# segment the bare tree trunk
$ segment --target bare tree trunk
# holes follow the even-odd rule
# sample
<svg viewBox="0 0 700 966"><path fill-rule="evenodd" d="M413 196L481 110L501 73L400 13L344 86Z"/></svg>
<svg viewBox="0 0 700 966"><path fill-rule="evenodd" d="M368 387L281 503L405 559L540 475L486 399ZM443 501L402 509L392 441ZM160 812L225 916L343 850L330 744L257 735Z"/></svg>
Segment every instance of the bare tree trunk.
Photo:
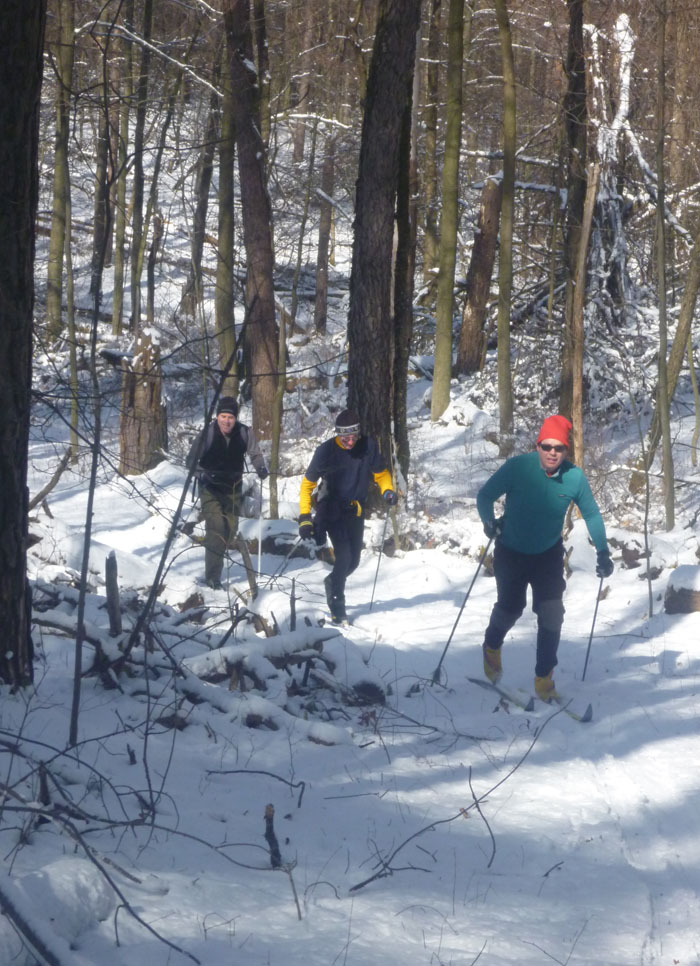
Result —
<svg viewBox="0 0 700 966"><path fill-rule="evenodd" d="M417 138L417 106L419 99L421 37L419 29L416 45L416 66L411 99L406 106L401 130L397 192L395 273L394 288L394 338L395 344L393 386L393 435L396 446L396 457L403 481L407 480L410 463L410 447L407 424L408 368L413 327L413 302L416 254L418 210L418 178L416 162ZM393 465L394 475L398 468Z"/></svg>
<svg viewBox="0 0 700 966"><path fill-rule="evenodd" d="M587 192L584 204L581 228L578 234L578 246L577 259L573 279L573 296L571 326L571 356L572 378L571 419L573 429L573 441L570 455L574 461L583 467L583 382L584 332L584 308L586 289L587 261L594 210L598 188L599 174L598 164L594 164L590 168L587 180Z"/></svg>
<svg viewBox="0 0 700 966"><path fill-rule="evenodd" d="M136 88L136 113L133 148L132 240L131 247L131 313L130 328L136 332L140 327L141 315L141 279L143 252L144 212L144 190L145 180L143 156L151 53L150 48L154 0L144 0L142 33L144 44L141 49L140 67Z"/></svg>
<svg viewBox="0 0 700 966"><path fill-rule="evenodd" d="M513 431L513 400L510 353L510 315L512 284L512 258L516 137L516 89L511 35L506 0L495 0L502 56L504 92L503 131L503 190L501 212L498 313L498 370L499 424L502 454L506 455L511 449L510 439Z"/></svg>
<svg viewBox="0 0 700 966"><path fill-rule="evenodd" d="M302 50L299 57L299 64L298 99L296 109L301 115L308 115L311 109L311 102L312 84L311 79L312 61L309 54L313 44L315 21L313 6L309 3L301 5L300 10L304 18L304 29L302 41ZM304 117L300 117L295 122L293 134L293 162L298 163L303 162L307 122Z"/></svg>
<svg viewBox="0 0 700 966"><path fill-rule="evenodd" d="M432 420L438 420L449 404L452 369L454 290L458 223L459 219L458 196L459 162L462 120L462 69L464 45L464 0L450 0L448 20L448 47L446 129L442 179L442 206L440 224L439 265L436 317L436 326L431 411Z"/></svg>
<svg viewBox="0 0 700 966"><path fill-rule="evenodd" d="M23 0L5 0L0 6L0 35L3 39L3 56L0 62L0 172L0 332L0 515L2 538L0 542L0 678L15 689L33 681L33 652L31 636L31 596L26 575L28 497L27 482L28 441L31 394L31 363L34 293L34 235L38 193L37 172L39 103L41 83L46 4L41 0L28 4Z"/></svg>
<svg viewBox="0 0 700 966"><path fill-rule="evenodd" d="M392 261L401 128L410 95L421 0L382 0L367 85L357 184L348 327L349 348L348 401L360 414L365 431L378 440L383 453L389 458L393 393L392 378L394 353L392 315L393 266Z"/></svg>
<svg viewBox="0 0 700 966"><path fill-rule="evenodd" d="M442 0L431 0L431 9L427 47L427 58L425 99L426 103L423 113L423 123L425 134L425 156L423 164L423 188L425 212L423 252L423 283L429 285L434 281L434 277L439 261L439 240L437 138L439 111L439 62L441 37L440 24Z"/></svg>
<svg viewBox="0 0 700 966"><path fill-rule="evenodd" d="M112 332L117 335L122 332L123 318L127 212L127 172L129 137L130 104L133 92L132 44L130 38L123 38L121 42L121 82L120 86L122 94L119 110L119 129L117 155L115 220L113 263L114 279L112 309ZM133 26L134 8L134 0L125 0L123 14L124 23L128 27Z"/></svg>
<svg viewBox="0 0 700 966"><path fill-rule="evenodd" d="M272 211L266 184L265 160L266 154L260 131L258 78L253 68L252 41L247 0L222 0L231 69L232 88L234 93L232 105L238 155L244 241L247 259L246 304L247 331L245 335L251 368L250 377L253 405L253 429L258 439L268 439L272 431L272 414L277 384L278 350L274 305Z"/></svg>
<svg viewBox="0 0 700 966"><path fill-rule="evenodd" d="M167 448L167 432L164 408L162 402L162 379L160 365L160 347L154 339L152 326L154 311L153 299L154 285L154 266L162 239L163 225L162 219L159 215L153 219L153 237L147 266L147 325L140 330L135 341L135 357L133 363L124 370L122 388L122 411L120 423L120 472L126 474L139 474L152 468L163 460L163 451Z"/></svg>
<svg viewBox="0 0 700 966"><path fill-rule="evenodd" d="M595 102L598 106L597 127L597 154L600 165L600 186L594 231L597 236L592 249L599 254L594 276L598 281L598 294L597 303L607 314L610 323L617 322L631 296L629 271L627 265L627 241L622 213L623 201L618 190L620 134L626 124L630 110L630 79L636 39L632 31L628 14L622 13L617 17L613 34L617 88L614 92L609 91L610 83L600 57L600 34L594 30L591 35L592 48L591 65L594 83L598 92ZM608 112L608 102L614 106L614 111Z"/></svg>
<svg viewBox="0 0 700 966"><path fill-rule="evenodd" d="M665 523L667 531L673 530L675 523L673 455L671 442L670 411L671 396L669 395L666 353L668 340L666 290L665 177L664 164L665 114L665 74L666 70L665 39L667 7L666 0L657 0L657 67L656 167L657 179L656 222L656 250L659 322L658 385L658 409L662 440Z"/></svg>
<svg viewBox="0 0 700 966"><path fill-rule="evenodd" d="M259 85L260 113L260 131L262 140L267 150L269 143L271 125L270 110L270 67L265 14L265 0L253 0L253 29L257 59L257 68Z"/></svg>
<svg viewBox="0 0 700 966"><path fill-rule="evenodd" d="M105 63L104 68L105 77L102 87L102 97L98 104L98 116L97 123L98 131L95 170L95 189L93 213L93 231L91 269L91 286L95 284L95 270L99 261L108 250L109 242L107 234L111 219L108 209L110 204L109 165L110 132L109 125L109 87L106 76L108 67ZM94 296L92 289L89 295Z"/></svg>
<svg viewBox="0 0 700 966"><path fill-rule="evenodd" d="M465 374L477 371L482 367L484 348L484 324L497 248L502 192L502 180L487 179L483 189L479 216L466 278L466 294L459 337L456 367L456 372Z"/></svg>
<svg viewBox="0 0 700 966"><path fill-rule="evenodd" d="M73 78L74 38L74 0L60 0L57 6L58 24L58 47L55 54L56 72L56 125L53 188L53 201L47 275L46 303L47 332L50 339L57 339L63 331L62 309L63 295L63 263L66 233L70 234L70 226L66 221L66 201L69 184L68 149L70 130L70 101Z"/></svg>
<svg viewBox="0 0 700 966"><path fill-rule="evenodd" d="M569 15L568 45L565 67L567 86L563 108L567 150L567 198L564 254L567 272L564 317L564 344L560 385L560 412L571 413L573 401L574 362L573 357L573 307L575 295L574 287L586 191L587 129L586 72L583 26L583 0L567 0Z"/></svg>
<svg viewBox="0 0 700 966"><path fill-rule="evenodd" d="M321 192L316 269L314 312L314 327L316 332L322 333L326 332L328 300L328 277L330 244L333 215L332 197L334 188L336 135L332 134L325 141L325 147L321 173Z"/></svg>
<svg viewBox="0 0 700 966"><path fill-rule="evenodd" d="M236 355L237 346L234 318L234 185L235 129L233 121L232 94L229 63L226 59L222 67L223 97L219 151L218 182L218 236L215 303L216 330L220 355L224 365ZM237 361L234 357L222 389L222 394L238 397L239 385Z"/></svg>
<svg viewBox="0 0 700 966"><path fill-rule="evenodd" d="M204 141L197 164L195 187L194 210L191 233L191 262L180 303L180 311L187 315L195 317L196 307L201 303L203 295L202 274L202 260L210 191L213 174L214 160L218 136L220 112L218 92L211 94L208 119L204 135ZM219 69L215 73L215 84L219 79ZM217 60L221 54L217 53Z"/></svg>

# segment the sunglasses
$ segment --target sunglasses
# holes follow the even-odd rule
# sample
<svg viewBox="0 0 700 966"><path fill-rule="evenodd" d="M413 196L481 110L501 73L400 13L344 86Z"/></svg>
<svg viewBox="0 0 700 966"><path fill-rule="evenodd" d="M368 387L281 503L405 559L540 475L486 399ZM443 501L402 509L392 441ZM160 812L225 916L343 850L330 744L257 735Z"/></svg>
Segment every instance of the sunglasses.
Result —
<svg viewBox="0 0 700 966"><path fill-rule="evenodd" d="M538 445L541 450L545 452L555 451L558 454L563 453L568 447L562 444L557 444L539 443Z"/></svg>

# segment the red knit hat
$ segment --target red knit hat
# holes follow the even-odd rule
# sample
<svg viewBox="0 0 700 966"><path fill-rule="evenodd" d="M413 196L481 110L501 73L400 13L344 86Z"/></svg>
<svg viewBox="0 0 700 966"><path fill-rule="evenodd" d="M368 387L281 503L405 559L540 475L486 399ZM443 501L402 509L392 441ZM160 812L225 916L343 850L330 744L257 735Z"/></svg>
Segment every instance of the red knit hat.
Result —
<svg viewBox="0 0 700 966"><path fill-rule="evenodd" d="M553 439L558 441L569 447L570 443L569 441L572 428L571 422L562 415L553 415L545 419L542 425L537 438L537 443L547 439Z"/></svg>

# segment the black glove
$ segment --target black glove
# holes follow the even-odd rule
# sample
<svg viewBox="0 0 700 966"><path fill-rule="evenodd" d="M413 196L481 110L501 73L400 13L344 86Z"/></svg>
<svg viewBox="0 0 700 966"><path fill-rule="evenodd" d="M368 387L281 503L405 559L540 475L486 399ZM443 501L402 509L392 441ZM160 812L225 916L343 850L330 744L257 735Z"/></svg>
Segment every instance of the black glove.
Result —
<svg viewBox="0 0 700 966"><path fill-rule="evenodd" d="M302 540L310 540L314 538L314 527L311 515L312 514L307 513L299 515L299 535Z"/></svg>
<svg viewBox="0 0 700 966"><path fill-rule="evenodd" d="M499 517L491 521L484 522L483 527L484 533L490 540L498 537L501 535L503 528L503 518Z"/></svg>
<svg viewBox="0 0 700 966"><path fill-rule="evenodd" d="M398 502L398 495L394 490L388 489L383 492L383 498L385 502L388 506L396 506Z"/></svg>
<svg viewBox="0 0 700 966"><path fill-rule="evenodd" d="M610 556L609 550L602 550L597 552L597 558L596 575L601 578L607 578L611 576L614 570L614 566Z"/></svg>
<svg viewBox="0 0 700 966"><path fill-rule="evenodd" d="M257 471L259 477L262 482L269 476L269 470L264 466Z"/></svg>

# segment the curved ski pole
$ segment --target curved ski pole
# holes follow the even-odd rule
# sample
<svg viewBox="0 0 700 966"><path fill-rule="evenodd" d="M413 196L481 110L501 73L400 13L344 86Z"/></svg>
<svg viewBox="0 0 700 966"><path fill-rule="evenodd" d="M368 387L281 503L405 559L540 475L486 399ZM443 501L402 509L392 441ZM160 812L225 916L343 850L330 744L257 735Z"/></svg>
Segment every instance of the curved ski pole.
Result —
<svg viewBox="0 0 700 966"><path fill-rule="evenodd" d="M388 520L390 513L388 506L387 508L379 551L378 561L377 564L372 591L369 607L369 612L372 611L373 604L376 585L378 576L379 568L382 556Z"/></svg>
<svg viewBox="0 0 700 966"><path fill-rule="evenodd" d="M587 667L594 631L602 587L604 578L601 576L596 599L596 601L588 644L585 659L582 677L583 682L585 679Z"/></svg>
<svg viewBox="0 0 700 966"><path fill-rule="evenodd" d="M492 536L483 551L479 560L477 567L465 596L450 634L439 661L432 675L431 683L435 684L439 682L440 673L442 664L470 594L487 554L493 540Z"/></svg>

